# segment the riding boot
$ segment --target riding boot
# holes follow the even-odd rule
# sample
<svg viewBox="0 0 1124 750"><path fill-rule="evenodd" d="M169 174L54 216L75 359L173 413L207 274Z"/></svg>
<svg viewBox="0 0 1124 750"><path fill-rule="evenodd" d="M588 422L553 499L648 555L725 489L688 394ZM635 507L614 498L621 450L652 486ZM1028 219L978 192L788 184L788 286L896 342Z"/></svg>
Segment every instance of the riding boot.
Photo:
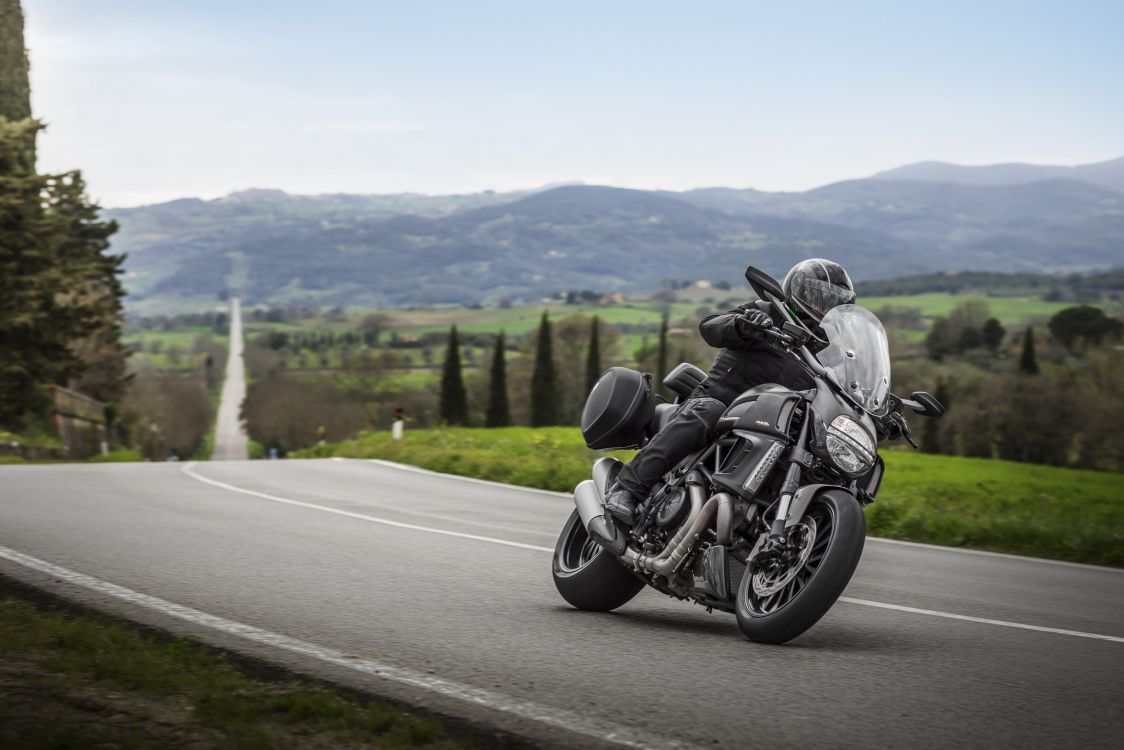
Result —
<svg viewBox="0 0 1124 750"><path fill-rule="evenodd" d="M609 514L630 526L634 524L636 508L640 500L618 482L608 493L605 503L605 509Z"/></svg>
<svg viewBox="0 0 1124 750"><path fill-rule="evenodd" d="M720 416L725 409L725 404L717 399L704 397L687 400L674 417L618 474L617 482L609 496L610 500L619 489L631 496L632 508L648 495L652 487L669 471L693 451L700 449L706 445ZM617 518L625 519L620 515L614 513Z"/></svg>

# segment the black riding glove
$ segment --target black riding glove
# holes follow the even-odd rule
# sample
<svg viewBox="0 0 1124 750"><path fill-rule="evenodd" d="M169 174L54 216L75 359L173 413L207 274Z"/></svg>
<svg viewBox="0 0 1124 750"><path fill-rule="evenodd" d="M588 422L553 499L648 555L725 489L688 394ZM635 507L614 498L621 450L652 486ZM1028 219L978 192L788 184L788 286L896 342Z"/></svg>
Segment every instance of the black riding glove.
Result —
<svg viewBox="0 0 1124 750"><path fill-rule="evenodd" d="M773 321L767 313L758 309L744 311L735 321L735 329L738 336L747 341L755 340L761 337L763 331L773 327Z"/></svg>

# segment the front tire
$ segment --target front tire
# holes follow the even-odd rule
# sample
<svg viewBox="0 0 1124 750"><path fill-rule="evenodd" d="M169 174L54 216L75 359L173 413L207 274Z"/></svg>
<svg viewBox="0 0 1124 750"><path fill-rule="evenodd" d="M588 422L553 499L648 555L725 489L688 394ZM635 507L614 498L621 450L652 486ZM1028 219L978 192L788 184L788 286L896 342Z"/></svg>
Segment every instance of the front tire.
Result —
<svg viewBox="0 0 1124 750"><path fill-rule="evenodd" d="M579 609L589 611L611 611L631 600L646 584L626 569L622 564L588 535L575 508L566 524L556 544L552 568L554 582L561 596L570 604Z"/></svg>
<svg viewBox="0 0 1124 750"><path fill-rule="evenodd" d="M779 644L797 637L815 624L834 604L849 582L860 559L865 541L865 520L858 502L847 492L832 489L821 492L815 497L794 532L812 536L797 564L781 573L751 575L747 569L739 586L736 601L736 615L739 626L745 636L755 642Z"/></svg>

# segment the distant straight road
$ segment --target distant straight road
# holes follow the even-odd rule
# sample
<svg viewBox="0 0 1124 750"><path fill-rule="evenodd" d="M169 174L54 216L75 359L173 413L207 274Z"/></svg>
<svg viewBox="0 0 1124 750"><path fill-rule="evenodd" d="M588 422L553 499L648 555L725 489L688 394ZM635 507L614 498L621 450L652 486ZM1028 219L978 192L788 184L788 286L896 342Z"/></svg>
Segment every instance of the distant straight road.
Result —
<svg viewBox="0 0 1124 750"><path fill-rule="evenodd" d="M229 339L230 343L226 368L216 420L212 460L242 460L248 457L248 439L240 417L241 406L246 394L243 351L243 340L240 301L237 297L231 300Z"/></svg>
<svg viewBox="0 0 1124 750"><path fill-rule="evenodd" d="M577 612L561 601L550 580L551 548L573 503L555 494L451 477L378 462L351 460L0 466L0 571L85 602L313 674L449 714L498 726L547 744L575 747L854 747L1119 748L1124 734L1124 571L871 540L844 599L810 632L784 647L745 642L733 617L646 591L612 615Z"/></svg>

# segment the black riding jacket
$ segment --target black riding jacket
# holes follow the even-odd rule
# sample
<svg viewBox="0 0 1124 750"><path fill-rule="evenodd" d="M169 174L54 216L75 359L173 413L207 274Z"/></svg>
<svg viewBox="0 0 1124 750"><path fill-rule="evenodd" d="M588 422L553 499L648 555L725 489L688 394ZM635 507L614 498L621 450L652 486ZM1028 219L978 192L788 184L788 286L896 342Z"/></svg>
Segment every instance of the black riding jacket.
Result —
<svg viewBox="0 0 1124 750"><path fill-rule="evenodd" d="M707 397L717 399L728 405L740 394L752 387L768 383L774 383L799 390L813 387L814 383L802 366L793 356L774 345L762 334L748 340L737 333L735 322L746 310L759 309L751 303L727 312L708 316L700 322L700 331L707 344L721 349L706 379L692 392L692 397ZM774 325L779 325L783 322L773 315Z"/></svg>

